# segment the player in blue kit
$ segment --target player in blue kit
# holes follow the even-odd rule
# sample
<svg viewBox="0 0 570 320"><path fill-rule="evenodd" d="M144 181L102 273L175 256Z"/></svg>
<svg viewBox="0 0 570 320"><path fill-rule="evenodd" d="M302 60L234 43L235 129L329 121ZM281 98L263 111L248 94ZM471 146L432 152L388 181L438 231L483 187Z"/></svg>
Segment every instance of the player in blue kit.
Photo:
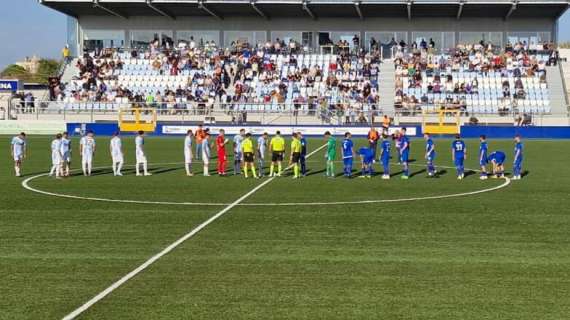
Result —
<svg viewBox="0 0 570 320"><path fill-rule="evenodd" d="M352 174L352 170L354 153L353 147L354 147L353 141L351 139L351 133L347 132L346 131L345 136L345 137L342 144L342 152L344 167L344 176L348 178L350 178Z"/></svg>
<svg viewBox="0 0 570 320"><path fill-rule="evenodd" d="M452 159L456 167L457 173L457 179L460 180L464 178L464 160L466 159L467 155L466 145L459 135L456 134L455 141L453 141L451 146L452 150Z"/></svg>
<svg viewBox="0 0 570 320"><path fill-rule="evenodd" d="M488 177L486 168L488 163L488 159L487 154L488 150L488 146L485 135L481 135L480 138L479 157L479 161L481 170L480 179L485 181Z"/></svg>
<svg viewBox="0 0 570 320"><path fill-rule="evenodd" d="M427 164L427 168L428 176L433 178L436 174L436 170L434 164L434 160L436 156L435 148L435 144L429 133L424 133L424 139L426 140L426 144L425 157Z"/></svg>
<svg viewBox="0 0 570 320"><path fill-rule="evenodd" d="M515 141L514 157L513 166L513 180L520 180L521 178L522 167L523 155L523 145L521 141L521 137L520 135L516 135L514 139Z"/></svg>
<svg viewBox="0 0 570 320"><path fill-rule="evenodd" d="M374 149L370 147L361 147L358 152L360 156L362 164L361 173L360 179L361 178L371 178L372 174L372 167L375 156L374 153Z"/></svg>
<svg viewBox="0 0 570 320"><path fill-rule="evenodd" d="M400 179L409 179L409 163L408 165L410 150L410 141L406 134L406 128L402 128L401 130L400 141L400 162L402 163L403 167L403 174Z"/></svg>
<svg viewBox="0 0 570 320"><path fill-rule="evenodd" d="M500 151L495 151L488 156L488 161L492 163L493 167L493 178L499 178L504 177L504 163L506 159L506 156L504 152Z"/></svg>
<svg viewBox="0 0 570 320"><path fill-rule="evenodd" d="M383 135L382 139L381 148L381 152L380 157L383 168L383 172L382 179L386 179L384 180L390 179L390 165L391 147L391 143L387 135Z"/></svg>

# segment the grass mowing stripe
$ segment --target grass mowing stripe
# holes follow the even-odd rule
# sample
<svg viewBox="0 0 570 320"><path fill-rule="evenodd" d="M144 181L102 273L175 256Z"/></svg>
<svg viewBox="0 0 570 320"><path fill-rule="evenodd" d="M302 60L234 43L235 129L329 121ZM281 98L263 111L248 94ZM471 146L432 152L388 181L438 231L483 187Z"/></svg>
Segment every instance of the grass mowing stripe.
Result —
<svg viewBox="0 0 570 320"><path fill-rule="evenodd" d="M92 306L138 274L143 271L159 259L173 250L181 244L196 234L229 211L237 205L275 179L275 177L272 177L260 184L244 195L192 230L188 233L171 244L157 254L153 256L138 267L130 272L85 303L64 317L63 320L69 320L74 319ZM320 151L327 145L325 144L316 149L307 155L307 158ZM288 170L293 166L291 165L284 170Z"/></svg>

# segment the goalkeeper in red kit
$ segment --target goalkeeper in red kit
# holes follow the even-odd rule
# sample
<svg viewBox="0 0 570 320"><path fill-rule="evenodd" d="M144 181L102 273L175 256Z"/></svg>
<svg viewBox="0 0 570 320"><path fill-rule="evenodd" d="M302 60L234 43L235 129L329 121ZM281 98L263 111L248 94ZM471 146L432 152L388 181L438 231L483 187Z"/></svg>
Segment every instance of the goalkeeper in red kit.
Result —
<svg viewBox="0 0 570 320"><path fill-rule="evenodd" d="M218 160L217 165L217 169L218 175L223 176L227 175L226 174L226 163L227 159L225 147L228 141L225 137L225 133L223 129L219 130L219 134L216 139L217 154Z"/></svg>

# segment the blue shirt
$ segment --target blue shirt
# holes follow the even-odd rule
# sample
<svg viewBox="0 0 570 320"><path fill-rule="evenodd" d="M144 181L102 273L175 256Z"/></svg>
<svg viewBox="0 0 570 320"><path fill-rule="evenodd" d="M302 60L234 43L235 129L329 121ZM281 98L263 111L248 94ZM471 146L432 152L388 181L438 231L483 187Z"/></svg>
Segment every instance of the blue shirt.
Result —
<svg viewBox="0 0 570 320"><path fill-rule="evenodd" d="M452 152L454 152L456 158L464 158L466 147L465 143L461 140L457 140L453 142L452 143Z"/></svg>
<svg viewBox="0 0 570 320"><path fill-rule="evenodd" d="M515 150L514 148L515 156L515 161L519 161L522 160L523 154L523 146L522 142L519 142L515 144ZM518 157L517 156L517 152L519 152Z"/></svg>
<svg viewBox="0 0 570 320"><path fill-rule="evenodd" d="M391 144L389 140L384 140L381 145L382 153L382 159L385 161L389 161L390 158Z"/></svg>
<svg viewBox="0 0 570 320"><path fill-rule="evenodd" d="M372 148L371 148L364 147L360 148L358 153L363 157L363 161L366 163L371 163L374 159L374 152Z"/></svg>
<svg viewBox="0 0 570 320"><path fill-rule="evenodd" d="M408 137L406 136L402 136L400 140L400 143L401 153L408 152L409 152L410 148L410 142Z"/></svg>
<svg viewBox="0 0 570 320"><path fill-rule="evenodd" d="M343 158L352 158L353 156L353 144L352 140L348 139L344 139L343 143L342 144L342 150Z"/></svg>
<svg viewBox="0 0 570 320"><path fill-rule="evenodd" d="M428 157L434 157L435 155L435 145L432 139L430 137L426 142L426 153Z"/></svg>
<svg viewBox="0 0 570 320"><path fill-rule="evenodd" d="M506 157L505 153L501 151L497 151L492 153L488 156L488 158L491 162L492 161L494 160L497 164L501 164L505 162Z"/></svg>
<svg viewBox="0 0 570 320"><path fill-rule="evenodd" d="M301 151L301 155L306 155L307 149L307 141L303 136L303 139L302 137L300 141L301 143L302 148Z"/></svg>
<svg viewBox="0 0 570 320"><path fill-rule="evenodd" d="M488 145L486 141L484 141L480 143L479 154L480 159L484 161L485 160L487 159Z"/></svg>

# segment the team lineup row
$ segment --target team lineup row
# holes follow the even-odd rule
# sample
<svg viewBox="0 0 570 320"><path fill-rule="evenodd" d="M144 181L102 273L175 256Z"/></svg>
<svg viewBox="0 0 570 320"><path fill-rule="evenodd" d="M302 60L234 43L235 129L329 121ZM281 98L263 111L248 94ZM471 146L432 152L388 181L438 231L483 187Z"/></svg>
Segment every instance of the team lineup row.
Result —
<svg viewBox="0 0 570 320"><path fill-rule="evenodd" d="M390 179L390 168L392 141L394 141L398 162L403 168L402 179L409 179L410 140L404 128L391 136L380 134L372 127L367 136L368 146L356 150L350 132L345 133L341 146L341 153L343 165L343 175L348 178L352 177L354 157L360 157L362 178L372 178L373 166L377 160L383 168L382 179ZM242 173L248 179L250 170L252 178L259 178L265 176L264 168L268 150L271 155L269 176L281 176L286 150L286 143L279 131L270 139L268 133L261 134L254 145L251 134L242 129L233 137L232 146L234 161L233 167L235 176ZM187 132L184 142L185 171L187 176L192 176L192 163L194 159L201 159L203 163L203 176L209 176L209 164L212 154L209 130L199 126L195 133L191 129ZM51 143L52 166L49 175L58 178L70 176L71 152L71 140L67 132L57 135ZM480 180L488 179L487 165L492 164L492 177L498 178L504 176L505 151L495 151L488 155L488 145L485 136L481 136L478 157L481 170ZM296 179L307 174L306 160L307 154L307 141L300 131L292 135L288 162L293 171L293 178ZM97 147L93 131L88 131L80 140L80 151L83 174L90 177L93 167L93 158ZM122 176L122 169L124 162L124 156L120 132L115 132L109 144L113 172L114 176ZM16 176L22 176L22 162L26 157L26 134L22 132L11 140L11 154L15 163L14 168ZM458 179L463 179L465 171L464 163L467 157L467 146L458 134L451 145L452 159L456 169ZM144 144L145 132L139 131L135 138L136 176L150 176ZM222 128L216 137L214 145L217 153L217 175L226 176L227 157L226 146L230 143ZM326 142L326 177L335 177L334 163L337 157L337 139L328 131L323 134ZM425 155L428 177L436 177L438 173L435 165L436 153L436 145L430 134L424 134L425 144ZM523 153L523 145L518 134L515 139L513 167L513 180L521 179ZM196 145L196 152L193 152L193 145Z"/></svg>

